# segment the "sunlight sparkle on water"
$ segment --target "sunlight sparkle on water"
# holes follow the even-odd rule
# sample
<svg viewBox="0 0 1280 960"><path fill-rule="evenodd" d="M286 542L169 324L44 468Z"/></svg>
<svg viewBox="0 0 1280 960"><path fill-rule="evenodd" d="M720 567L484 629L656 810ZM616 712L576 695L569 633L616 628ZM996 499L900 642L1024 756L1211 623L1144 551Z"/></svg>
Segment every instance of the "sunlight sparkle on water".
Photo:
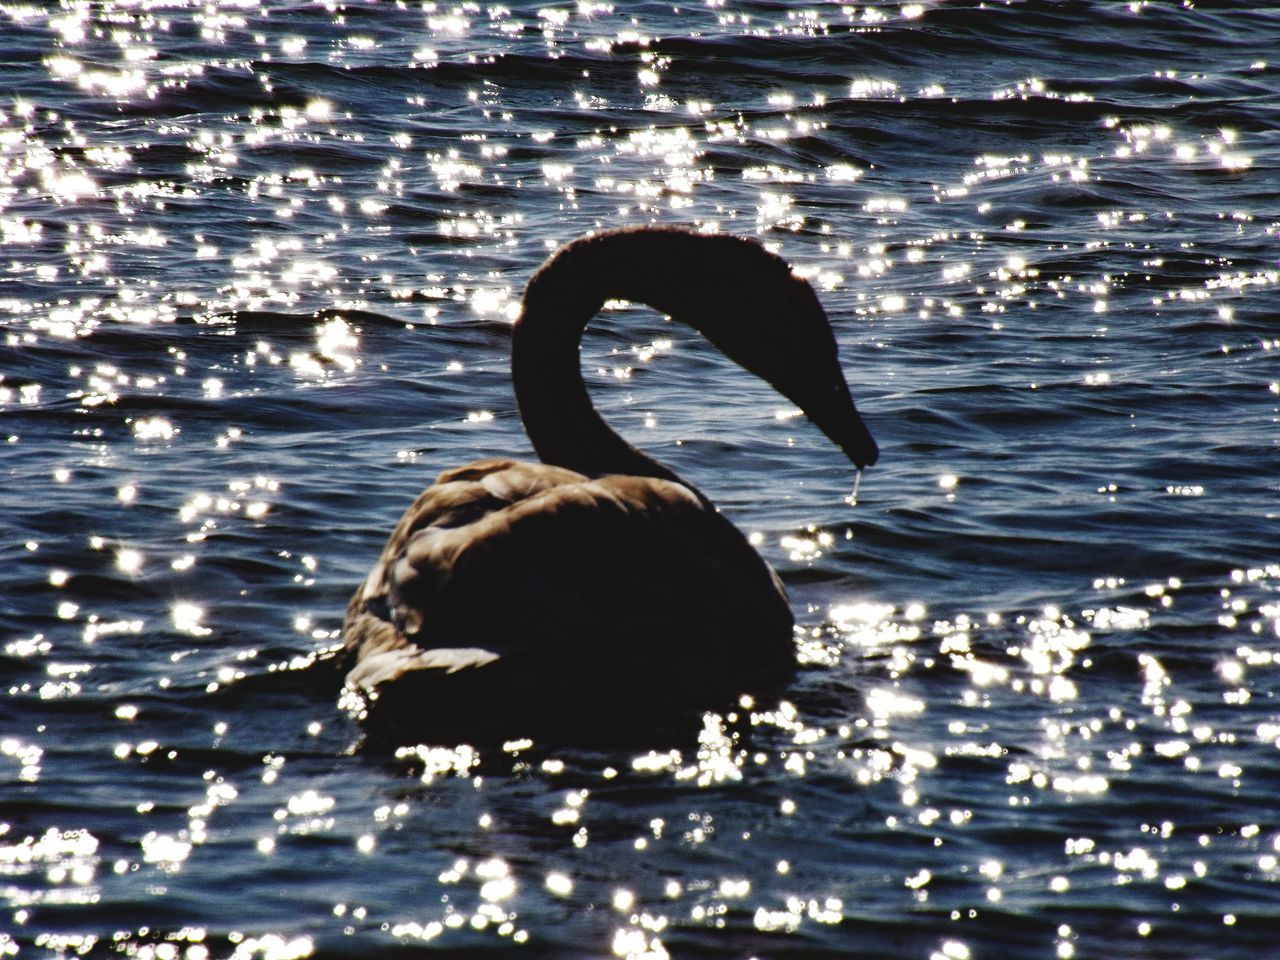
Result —
<svg viewBox="0 0 1280 960"><path fill-rule="evenodd" d="M155 416L148 418L133 421L133 430L137 439L144 442L153 441L166 441L171 440L180 432L179 428L174 427L172 423L163 417Z"/></svg>
<svg viewBox="0 0 1280 960"><path fill-rule="evenodd" d="M213 631L202 624L205 610L198 605L187 602L178 602L171 607L171 615L174 627L179 631L194 636L207 636Z"/></svg>
<svg viewBox="0 0 1280 960"><path fill-rule="evenodd" d="M191 853L194 844L176 838L171 835L150 831L140 841L144 861L156 865L165 871L176 871Z"/></svg>
<svg viewBox="0 0 1280 960"><path fill-rule="evenodd" d="M143 555L140 551L130 548L121 548L116 555L116 566L124 573L135 575L142 569Z"/></svg>

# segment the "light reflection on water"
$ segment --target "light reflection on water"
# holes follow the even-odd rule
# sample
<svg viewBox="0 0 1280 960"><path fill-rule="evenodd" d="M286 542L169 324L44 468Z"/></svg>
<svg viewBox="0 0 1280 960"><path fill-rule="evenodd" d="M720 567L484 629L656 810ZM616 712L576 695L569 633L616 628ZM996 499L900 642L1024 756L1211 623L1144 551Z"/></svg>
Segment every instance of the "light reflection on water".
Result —
<svg viewBox="0 0 1280 960"><path fill-rule="evenodd" d="M0 953L281 958L400 945L641 956L846 951L926 957L1082 955L1255 956L1280 880L1280 835L1271 809L1277 770L1275 521L1277 342L1266 327L1276 272L1267 56L1280 31L1271 12L1090 4L1069 21L1050 3L995 10L876 3L805 11L726 5L637 12L609 7L271 9L252 3L1 7L9 98L0 108L0 450L5 478L0 600ZM848 468L765 388L737 381L704 346L649 312L613 303L584 347L584 370L606 415L713 495L787 578L799 619L800 675L780 703L743 702L706 717L684 745L597 752L519 741L498 750L427 744L388 758L350 754L358 736L314 666L396 511L436 470L479 454L526 450L506 381L505 336L523 280L546 251L585 228L655 220L758 235L819 289L835 320L856 395L887 453L847 504Z"/></svg>

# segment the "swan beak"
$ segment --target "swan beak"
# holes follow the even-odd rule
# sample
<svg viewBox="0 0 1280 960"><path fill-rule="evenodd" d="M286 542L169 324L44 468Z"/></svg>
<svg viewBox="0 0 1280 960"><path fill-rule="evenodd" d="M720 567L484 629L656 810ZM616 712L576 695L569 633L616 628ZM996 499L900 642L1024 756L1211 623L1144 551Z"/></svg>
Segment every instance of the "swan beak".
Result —
<svg viewBox="0 0 1280 960"><path fill-rule="evenodd" d="M879 457L878 446L862 419L855 409L852 422L848 424L844 436L840 438L833 437L837 444L855 466L860 469L874 465Z"/></svg>
<svg viewBox="0 0 1280 960"><path fill-rule="evenodd" d="M841 449L852 463L859 469L874 465L879 455L878 446L857 410L846 385L842 382L836 386L827 403L808 411L809 419Z"/></svg>

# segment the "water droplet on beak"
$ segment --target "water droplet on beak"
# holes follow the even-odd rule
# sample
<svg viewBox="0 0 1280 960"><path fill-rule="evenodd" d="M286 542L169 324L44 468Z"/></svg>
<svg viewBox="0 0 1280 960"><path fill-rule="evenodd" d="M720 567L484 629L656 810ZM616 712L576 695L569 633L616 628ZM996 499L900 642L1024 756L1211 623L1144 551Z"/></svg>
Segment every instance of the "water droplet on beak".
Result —
<svg viewBox="0 0 1280 960"><path fill-rule="evenodd" d="M859 468L855 474L855 481L851 493L844 499L851 507L857 505L859 489L863 470Z"/></svg>

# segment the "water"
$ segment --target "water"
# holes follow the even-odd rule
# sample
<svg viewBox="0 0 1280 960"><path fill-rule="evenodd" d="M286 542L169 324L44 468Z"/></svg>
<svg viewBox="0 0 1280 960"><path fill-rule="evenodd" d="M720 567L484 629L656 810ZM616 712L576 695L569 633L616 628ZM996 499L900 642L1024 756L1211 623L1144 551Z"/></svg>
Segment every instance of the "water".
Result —
<svg viewBox="0 0 1280 960"><path fill-rule="evenodd" d="M20 956L287 957L431 948L553 956L1254 957L1270 939L1280 879L1280 553L1280 331L1277 327L1280 9L1272 5L1078 2L662 5L66 3L61 8L0 4L5 96L0 102L0 517L0 951ZM686 330L638 308L601 318L583 348L594 397L610 421L714 497L785 576L804 632L803 669L784 700L707 718L700 743L678 752L529 745L475 752L450 744L398 758L369 754L306 658L335 642L345 603L399 513L438 470L483 455L527 452L506 379L507 309L547 250L593 227L650 222L699 224L763 238L813 280L836 325L851 386L884 452L849 506L849 464L772 393L727 365Z"/></svg>

